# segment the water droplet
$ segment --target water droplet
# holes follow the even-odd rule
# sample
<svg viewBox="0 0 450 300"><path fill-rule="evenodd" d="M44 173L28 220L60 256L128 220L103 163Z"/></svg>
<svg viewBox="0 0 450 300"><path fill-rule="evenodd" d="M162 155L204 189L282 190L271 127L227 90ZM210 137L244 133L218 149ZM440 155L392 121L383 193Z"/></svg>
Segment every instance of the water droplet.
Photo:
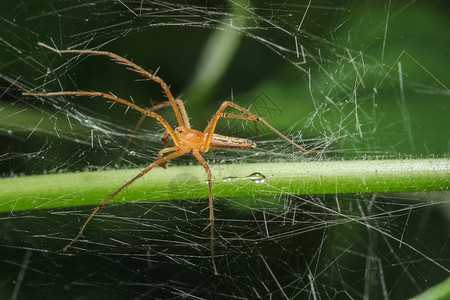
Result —
<svg viewBox="0 0 450 300"><path fill-rule="evenodd" d="M266 177L262 174L258 172L255 172L246 177L246 179L248 179L256 183L263 183L265 181Z"/></svg>
<svg viewBox="0 0 450 300"><path fill-rule="evenodd" d="M83 125L87 127L93 127L94 123L89 119L84 119L82 122Z"/></svg>
<svg viewBox="0 0 450 300"><path fill-rule="evenodd" d="M7 133L10 135L12 135L13 131L12 133L12 130L7 130Z"/></svg>
<svg viewBox="0 0 450 300"><path fill-rule="evenodd" d="M264 175L259 172L255 172L245 177L227 177L222 179L222 181L229 182L234 182L240 180L250 180L256 183L264 183L264 182L266 178Z"/></svg>
<svg viewBox="0 0 450 300"><path fill-rule="evenodd" d="M236 177L225 177L227 178L223 178L222 181L229 182L233 182L238 180L242 178Z"/></svg>

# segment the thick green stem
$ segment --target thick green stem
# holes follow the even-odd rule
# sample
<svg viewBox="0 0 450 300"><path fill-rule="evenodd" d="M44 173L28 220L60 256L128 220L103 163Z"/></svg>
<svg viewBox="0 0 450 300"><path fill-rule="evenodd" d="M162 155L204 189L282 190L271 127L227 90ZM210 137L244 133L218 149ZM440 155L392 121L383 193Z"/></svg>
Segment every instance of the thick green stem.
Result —
<svg viewBox="0 0 450 300"><path fill-rule="evenodd" d="M212 165L213 183L213 194L215 198L228 197L242 197L276 195L283 193L302 195L311 194L326 194L392 192L435 191L445 191L449 190L450 172L450 159L406 159L404 160L372 160L260 163ZM139 172L137 169L27 176L0 179L0 212L16 211L90 205L95 205ZM205 172L200 165L171 167L166 170L159 168L153 170L115 197L111 202L155 201L183 199L202 199L208 196Z"/></svg>

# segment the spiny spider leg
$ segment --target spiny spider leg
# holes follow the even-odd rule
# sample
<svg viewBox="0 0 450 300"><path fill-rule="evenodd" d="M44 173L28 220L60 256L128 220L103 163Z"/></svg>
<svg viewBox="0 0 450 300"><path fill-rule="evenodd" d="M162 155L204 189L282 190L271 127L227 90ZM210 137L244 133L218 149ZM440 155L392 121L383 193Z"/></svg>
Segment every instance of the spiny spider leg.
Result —
<svg viewBox="0 0 450 300"><path fill-rule="evenodd" d="M177 103L181 110L182 118L186 128L191 128L190 125L189 118L186 111L183 102L179 99L175 99L176 103ZM149 109L147 109L148 112L152 112L166 107L171 106L171 102L165 102L154 106ZM139 129L143 122L147 116L143 114L136 124L132 131L132 134L136 133ZM127 141L124 147L124 151L123 152L119 158L119 160L123 157L126 151L126 150L130 145L133 139L132 135ZM167 147L167 143L165 143L166 148Z"/></svg>
<svg viewBox="0 0 450 300"><path fill-rule="evenodd" d="M230 101L225 101L214 115L205 129L203 133L207 135L205 145L206 151L209 149L212 137L216 127L217 123L220 118L230 118L250 120L261 123L267 127L272 131L285 140L297 148L304 152L311 152L318 153L322 150L309 150L297 144L277 130L260 117L256 116L246 109L239 106ZM248 116L240 115L232 115L222 112L228 107L233 108L246 114Z"/></svg>
<svg viewBox="0 0 450 300"><path fill-rule="evenodd" d="M97 206L90 215L83 225L80 231L76 237L72 239L70 243L64 247L63 251L65 251L75 242L81 237L87 225L97 212L102 207L111 199L129 185L147 173L152 169L157 166L175 158L183 155L189 152L184 149L180 149L175 152L167 155L158 159L154 162L141 171L141 172L112 193L101 202Z"/></svg>
<svg viewBox="0 0 450 300"><path fill-rule="evenodd" d="M133 139L133 136L138 130L147 116L143 114L138 121L132 131L132 133L125 144L125 145L122 152L117 161L118 163L121 161L125 154ZM171 102L168 101L154 106L148 109L147 108L147 112L153 112L160 109L170 106L171 106Z"/></svg>
<svg viewBox="0 0 450 300"><path fill-rule="evenodd" d="M25 93L22 95L41 96L81 96L96 97L100 97L116 101L134 109L142 113L143 115L157 119L164 127L168 133L169 133L173 140L175 145L178 146L179 142L174 131L164 118L157 114L151 111L146 110L128 101L113 95L100 92L76 91L69 91L65 92L61 92L41 93Z"/></svg>
<svg viewBox="0 0 450 300"><path fill-rule="evenodd" d="M139 129L143 122L147 116L148 115L142 115L141 117L136 124L132 131L132 135L128 138L127 142L126 142L122 153L119 157L117 162L120 162L123 157L125 154L133 139L133 134L135 134ZM191 128L190 125L189 118L187 115L186 108L185 110L184 103L179 99L175 99L176 102L180 108L183 120L184 123L187 128ZM153 112L160 109L170 106L171 106L171 102L169 101L154 106L148 109L147 108L147 112ZM164 141L164 136L168 135L167 134L167 130L162 139L164 143L165 147L167 147L168 141ZM166 168L165 164L161 164L160 166L164 168Z"/></svg>
<svg viewBox="0 0 450 300"><path fill-rule="evenodd" d="M46 48L61 55L67 53L84 54L88 54L105 56L109 57L114 61L118 63L130 67L127 69L134 71L151 80L160 84L171 104L177 120L178 126L186 126L183 121L179 108L169 88L165 82L160 78L150 73L141 67L126 59L120 56L110 52L105 51L87 50L59 50L43 43L39 42L38 45Z"/></svg>

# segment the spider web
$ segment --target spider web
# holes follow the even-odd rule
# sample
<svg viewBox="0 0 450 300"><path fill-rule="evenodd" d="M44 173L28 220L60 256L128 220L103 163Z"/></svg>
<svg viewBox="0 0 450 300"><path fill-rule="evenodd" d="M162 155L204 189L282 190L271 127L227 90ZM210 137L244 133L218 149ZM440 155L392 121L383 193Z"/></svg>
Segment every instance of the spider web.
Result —
<svg viewBox="0 0 450 300"><path fill-rule="evenodd" d="M263 128L259 140L251 124L235 120L222 121L217 133L256 139L257 151L217 150L205 155L210 164L222 164L329 159L394 158L445 156L449 152L448 91L445 47L449 38L440 33L448 22L442 12L447 4L430 4L425 1L345 1L268 1L261 3L206 1L179 2L110 0L93 2L59 1L33 3L6 1L0 17L0 173L6 176L92 171L146 166L158 156L163 130L155 121L146 121L139 131L132 130L140 115L107 101L65 97L49 98L23 98L22 91L94 90L113 93L146 108L165 100L157 84L135 81L137 75L103 58L71 55L60 56L36 44L42 42L63 49L102 49L122 55L158 75L171 85L172 92L184 100L194 128L202 129L223 100L232 100L254 112L298 142L327 150L325 156L307 155L297 152ZM207 203L206 199L148 202L142 197L129 204L107 204L93 220L75 249L63 254L60 249L75 235L93 207L82 207L1 213L1 295L12 299L25 298L38 294L46 298L77 297L210 299L215 298L335 299L404 298L418 294L449 276L448 193L329 195L291 195L274 186L277 196L216 199L216 261L220 273L215 277L210 260ZM176 192L178 182L191 179L191 174L179 173L166 185L169 192ZM194 163L190 155L172 161L171 166ZM173 125L174 119L169 109L162 114ZM130 147L124 147L130 136L134 137Z"/></svg>

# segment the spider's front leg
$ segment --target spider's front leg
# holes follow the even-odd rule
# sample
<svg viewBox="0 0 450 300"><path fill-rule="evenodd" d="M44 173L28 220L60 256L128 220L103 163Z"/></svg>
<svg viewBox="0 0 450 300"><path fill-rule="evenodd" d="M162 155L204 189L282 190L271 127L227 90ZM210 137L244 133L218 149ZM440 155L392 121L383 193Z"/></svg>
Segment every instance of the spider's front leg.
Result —
<svg viewBox="0 0 450 300"><path fill-rule="evenodd" d="M180 109L183 122L187 128L191 128L189 120L184 104L181 99L176 99L175 101L179 108ZM167 101L156 105L148 109L147 110L147 114L163 108L171 106L171 102ZM148 115L142 115L136 124L131 134L135 134L138 130ZM122 153L118 160L118 162L123 158L134 137L130 136L125 145ZM168 147L169 139L170 135L167 129L161 138L161 140L164 144L165 149ZM166 168L166 164L161 164L160 167Z"/></svg>
<svg viewBox="0 0 450 300"><path fill-rule="evenodd" d="M164 155L165 154L169 152L173 152L179 150L179 147L175 147L177 146L173 147L166 147L159 152L158 156L158 160L162 158ZM162 162L158 165L161 167L165 169L167 169L167 164L166 162Z"/></svg>
<svg viewBox="0 0 450 300"><path fill-rule="evenodd" d="M148 79L160 84L161 87L169 100L174 112L178 125L179 126L186 126L183 121L182 113L177 105L177 100L175 100L168 86L162 79L155 75L150 73L134 63L129 60L111 52L106 51L90 50L79 50L75 49L65 50L60 50L40 42L37 44L46 48L60 55L65 53L82 54L89 54L93 55L106 56L108 57L117 63L127 66L129 70L136 72L141 75Z"/></svg>
<svg viewBox="0 0 450 300"><path fill-rule="evenodd" d="M209 150L211 142L212 137L216 127L217 123L220 118L229 118L236 119L249 120L261 123L267 127L283 139L297 148L304 152L311 152L318 153L322 150L309 150L297 144L293 141L284 135L260 117L255 115L245 108L241 107L230 101L225 101L220 107L206 127L204 133L206 136L206 141L204 146L205 152ZM224 113L224 110L228 107L233 108L245 114L246 115L236 115L232 114Z"/></svg>
<svg viewBox="0 0 450 300"><path fill-rule="evenodd" d="M117 162L119 163L123 158L128 149L128 148L131 144L133 139L133 135L137 132L140 127L145 119L147 118L147 114L143 114L138 121L132 131L132 135L129 137ZM171 105L172 104L168 101L154 106L148 109L147 108L147 113L150 113L163 108L167 107ZM168 135L167 131L164 133ZM164 147L167 147L166 143Z"/></svg>

